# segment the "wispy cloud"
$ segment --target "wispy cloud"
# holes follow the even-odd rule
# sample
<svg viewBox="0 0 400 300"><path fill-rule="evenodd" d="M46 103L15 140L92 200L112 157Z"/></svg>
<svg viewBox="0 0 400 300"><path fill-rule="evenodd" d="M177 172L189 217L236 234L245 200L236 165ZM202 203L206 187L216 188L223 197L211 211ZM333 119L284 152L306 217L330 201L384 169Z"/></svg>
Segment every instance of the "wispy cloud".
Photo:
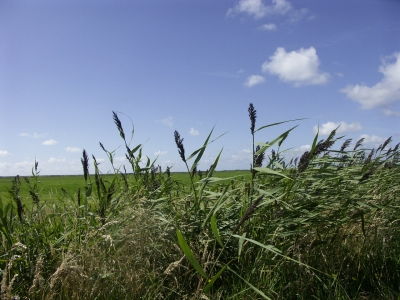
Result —
<svg viewBox="0 0 400 300"><path fill-rule="evenodd" d="M379 68L379 72L383 74L382 80L373 86L370 87L363 84L349 85L342 89L340 91L353 101L360 103L363 109L371 109L377 107L383 107L387 109L395 102L400 102L400 52L399 52L385 58ZM392 110L388 109L387 112ZM391 63L388 61L394 61Z"/></svg>
<svg viewBox="0 0 400 300"><path fill-rule="evenodd" d="M338 134L361 130L362 126L358 122L354 122L349 124L345 122L329 122L322 124L319 128L319 134L324 135L328 135L335 129L340 125L336 132ZM318 130L318 127L316 124L313 129L315 134Z"/></svg>
<svg viewBox="0 0 400 300"><path fill-rule="evenodd" d="M170 127L172 127L174 123L173 122L173 118L169 116L170 117L168 117L164 119L158 120L155 122L159 122Z"/></svg>
<svg viewBox="0 0 400 300"><path fill-rule="evenodd" d="M397 111L390 109L383 109L383 113L388 116L400 116L400 112L398 111Z"/></svg>
<svg viewBox="0 0 400 300"><path fill-rule="evenodd" d="M265 5L262 0L240 0L234 7L229 9L226 16L233 16L242 13L246 13L256 19L262 18L268 14L278 14L283 15L293 9L292 5L288 1L284 0L272 0L272 5Z"/></svg>
<svg viewBox="0 0 400 300"><path fill-rule="evenodd" d="M202 73L206 75L219 77L226 78L236 78L240 76L244 71L245 70L241 69L235 72L220 71L216 72Z"/></svg>
<svg viewBox="0 0 400 300"><path fill-rule="evenodd" d="M153 154L156 156L162 155L165 155L169 152L160 150L156 152Z"/></svg>
<svg viewBox="0 0 400 300"><path fill-rule="evenodd" d="M198 136L200 134L199 131L193 128L191 128L189 132L190 135L194 136Z"/></svg>
<svg viewBox="0 0 400 300"><path fill-rule="evenodd" d="M68 147L64 149L68 152L74 153L78 153L82 151L82 149L77 147Z"/></svg>
<svg viewBox="0 0 400 300"><path fill-rule="evenodd" d="M50 157L52 158L48 159L48 163L52 163L65 162L66 160L65 158L61 158L61 159Z"/></svg>
<svg viewBox="0 0 400 300"><path fill-rule="evenodd" d="M305 17L309 13L308 9L304 8L300 9L295 9L289 1L285 0L272 0L271 5L266 5L263 0L239 0L236 5L228 10L226 15L232 17L242 13L244 13L256 19L260 19L267 16L278 15L282 16L286 16L287 20L292 23L296 22Z"/></svg>
<svg viewBox="0 0 400 300"><path fill-rule="evenodd" d="M58 143L56 140L50 139L48 140L47 140L41 143L44 145L47 146L52 146Z"/></svg>
<svg viewBox="0 0 400 300"><path fill-rule="evenodd" d="M266 79L262 76L258 75L252 75L248 77L244 83L245 86L250 87L251 87L255 85L263 83L265 80Z"/></svg>
<svg viewBox="0 0 400 300"><path fill-rule="evenodd" d="M26 133L22 133L17 136L25 137L36 138L41 138L47 135L46 133L39 134L35 133L31 134L24 132Z"/></svg>
<svg viewBox="0 0 400 300"><path fill-rule="evenodd" d="M0 156L6 156L11 155L8 151L4 150L0 150Z"/></svg>
<svg viewBox="0 0 400 300"><path fill-rule="evenodd" d="M262 66L262 71L267 72L273 75L277 75L282 81L294 83L295 86L308 85L318 85L327 83L330 77L329 73L323 72L319 70L320 62L314 47L311 47L307 49L302 48L298 50L287 52L283 47L279 47L274 54L270 56L269 61L264 62Z"/></svg>
<svg viewBox="0 0 400 300"><path fill-rule="evenodd" d="M265 24L259 27L259 29L269 31L273 31L277 30L277 25L272 23L268 23L270 24Z"/></svg>

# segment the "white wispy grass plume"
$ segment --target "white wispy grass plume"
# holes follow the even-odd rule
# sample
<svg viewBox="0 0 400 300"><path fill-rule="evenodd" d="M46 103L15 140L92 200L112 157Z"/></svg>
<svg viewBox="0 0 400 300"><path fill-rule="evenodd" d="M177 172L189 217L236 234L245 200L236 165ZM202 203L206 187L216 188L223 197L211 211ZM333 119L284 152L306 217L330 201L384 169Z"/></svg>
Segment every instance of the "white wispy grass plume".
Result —
<svg viewBox="0 0 400 300"><path fill-rule="evenodd" d="M320 62L314 47L311 47L307 49L303 48L293 51L288 52L280 46L273 55L269 57L269 61L265 61L262 66L262 71L267 72L273 75L277 75L282 81L293 83L295 86L310 85L318 85L327 83L330 77L329 73L320 71L319 68Z"/></svg>
<svg viewBox="0 0 400 300"><path fill-rule="evenodd" d="M78 153L82 151L82 149L77 147L68 147L64 149L68 152L74 153Z"/></svg>
<svg viewBox="0 0 400 300"><path fill-rule="evenodd" d="M41 143L44 145L49 146L50 146L54 145L58 143L56 140L50 139L48 140L47 140Z"/></svg>
<svg viewBox="0 0 400 300"><path fill-rule="evenodd" d="M335 129L340 125L341 126L337 129L336 133L343 133L361 130L362 126L358 122L354 122L349 124L345 122L329 122L322 124L319 128L319 134L324 135L328 135ZM318 127L316 124L313 129L314 129L314 133L318 133Z"/></svg>
<svg viewBox="0 0 400 300"><path fill-rule="evenodd" d="M190 135L194 136L198 136L200 134L199 131L193 128L191 128L189 132Z"/></svg>
<svg viewBox="0 0 400 300"><path fill-rule="evenodd" d="M390 56L385 58L379 68L379 72L383 74L382 80L373 86L370 87L363 84L349 85L342 89L340 91L353 101L360 103L363 109L371 109L377 107L384 107L386 110L392 104L396 102L400 102L400 51ZM391 64L388 60L394 60Z"/></svg>
<svg viewBox="0 0 400 300"><path fill-rule="evenodd" d="M248 87L252 87L253 86L264 82L265 80L266 79L262 76L258 75L252 75L248 77L244 83L244 85Z"/></svg>

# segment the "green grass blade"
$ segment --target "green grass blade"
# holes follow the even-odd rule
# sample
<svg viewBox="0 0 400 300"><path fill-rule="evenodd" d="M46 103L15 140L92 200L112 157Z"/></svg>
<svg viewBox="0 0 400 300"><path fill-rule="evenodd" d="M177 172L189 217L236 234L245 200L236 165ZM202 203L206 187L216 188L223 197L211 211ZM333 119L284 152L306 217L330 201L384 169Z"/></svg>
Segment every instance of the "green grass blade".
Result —
<svg viewBox="0 0 400 300"><path fill-rule="evenodd" d="M189 261L200 275L201 275L206 279L208 279L208 277L194 256L189 246L184 238L182 234L178 229L177 232L177 236L179 244L182 250Z"/></svg>
<svg viewBox="0 0 400 300"><path fill-rule="evenodd" d="M243 246L245 236L246 238L247 233L245 231L241 237L240 239L239 237L239 242L238 253L238 257L240 257Z"/></svg>
<svg viewBox="0 0 400 300"><path fill-rule="evenodd" d="M258 155L264 152L269 148L275 144L275 143L283 141L287 137L290 132L291 131L297 127L299 126L297 125L295 126L283 133L272 141L268 143L256 143L261 146L263 146L254 154L257 155ZM279 146L281 144L280 142Z"/></svg>
<svg viewBox="0 0 400 300"><path fill-rule="evenodd" d="M190 159L195 155L194 153L197 152L198 154L193 163L191 167L190 172L192 172L196 167L201 159L208 144L208 142L211 136L215 126L214 126L210 132L202 147L194 152L190 157L186 159L188 160Z"/></svg>
<svg viewBox="0 0 400 300"><path fill-rule="evenodd" d="M257 167L253 169L263 174L269 175L273 175L280 176L291 180L293 180L280 172L276 171L275 171L269 168L265 167Z"/></svg>
<svg viewBox="0 0 400 300"><path fill-rule="evenodd" d="M225 270L227 266L223 266L225 267L222 267L220 271L214 276L212 278L208 283L204 289L204 292L207 293L208 293L208 292L211 288L215 282L222 274Z"/></svg>
<svg viewBox="0 0 400 300"><path fill-rule="evenodd" d="M299 118L301 119L297 119L285 121L271 124L263 126L254 131L255 132L259 131L265 128L274 126L289 122L301 120L308 119L306 118Z"/></svg>
<svg viewBox="0 0 400 300"><path fill-rule="evenodd" d="M214 214L211 218L211 222L210 220L212 231L217 241L220 245L222 248L223 246L223 244L219 234L218 229L216 222L216 214Z"/></svg>
<svg viewBox="0 0 400 300"><path fill-rule="evenodd" d="M263 297L264 299L268 299L270 300L272 299L267 296L261 291L254 286L234 271L228 266L227 268L234 274L244 281L247 285L257 293Z"/></svg>

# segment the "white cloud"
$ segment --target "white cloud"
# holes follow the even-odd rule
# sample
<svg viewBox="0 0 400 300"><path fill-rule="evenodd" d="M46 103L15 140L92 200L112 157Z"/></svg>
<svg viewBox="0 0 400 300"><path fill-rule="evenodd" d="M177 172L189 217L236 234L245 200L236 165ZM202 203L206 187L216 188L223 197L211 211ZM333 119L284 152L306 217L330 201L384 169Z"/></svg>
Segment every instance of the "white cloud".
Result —
<svg viewBox="0 0 400 300"><path fill-rule="evenodd" d="M238 152L240 154L245 154L252 153L252 150L248 149L244 149Z"/></svg>
<svg viewBox="0 0 400 300"><path fill-rule="evenodd" d="M68 152L74 153L78 153L82 151L80 148L76 147L68 147L64 149Z"/></svg>
<svg viewBox="0 0 400 300"><path fill-rule="evenodd" d="M168 126L171 127L173 126L173 118L169 116L170 117L168 117L164 119L158 120L155 122L159 122L163 123L163 124Z"/></svg>
<svg viewBox="0 0 400 300"><path fill-rule="evenodd" d="M191 128L189 132L190 135L194 136L198 136L200 134L199 131L193 128Z"/></svg>
<svg viewBox="0 0 400 300"><path fill-rule="evenodd" d="M65 162L66 160L65 158L59 159L55 158L51 157L53 158L48 159L48 163L54 163L61 162Z"/></svg>
<svg viewBox="0 0 400 300"><path fill-rule="evenodd" d="M264 4L262 0L240 0L234 7L228 10L227 16L233 16L240 13L246 13L251 16L252 16L256 19L260 19L268 14L279 14L283 15L293 9L289 1L283 0L272 0L272 5L268 6Z"/></svg>
<svg viewBox="0 0 400 300"><path fill-rule="evenodd" d="M17 136L26 137L35 138L39 138L43 137L47 135L46 133L41 134L37 134L36 132L32 134L32 135L28 133L22 133Z"/></svg>
<svg viewBox="0 0 400 300"><path fill-rule="evenodd" d="M362 134L359 139L364 138L363 144L365 144L376 147L379 147L379 145L386 141L386 138L381 137L374 135Z"/></svg>
<svg viewBox="0 0 400 300"><path fill-rule="evenodd" d="M6 156L11 154L7 151L5 150L4 150L0 150L0 156Z"/></svg>
<svg viewBox="0 0 400 300"><path fill-rule="evenodd" d="M301 146L297 149L297 150L302 152L307 151L311 149L311 145L307 145L309 144Z"/></svg>
<svg viewBox="0 0 400 300"><path fill-rule="evenodd" d="M248 77L244 83L244 85L248 87L252 87L253 86L264 82L265 80L266 79L262 76L258 75L252 75Z"/></svg>
<svg viewBox="0 0 400 300"><path fill-rule="evenodd" d="M335 129L340 125L336 132L337 133L339 134L353 131L357 131L362 129L362 127L359 122L354 122L350 124L349 124L345 122L328 122L323 124L319 127L319 134L324 135L328 135ZM317 125L313 127L315 134L318 130L318 127Z"/></svg>
<svg viewBox="0 0 400 300"><path fill-rule="evenodd" d="M349 85L339 91L343 93L349 98L361 104L363 109L371 109L377 107L387 107L394 103L400 101L400 51L383 60L382 64L379 68L379 70L384 76L380 82L371 87L369 87L363 84ZM388 63L389 59L394 59L394 63Z"/></svg>
<svg viewBox="0 0 400 300"><path fill-rule="evenodd" d="M23 161L23 162L16 163L15 166L18 169L22 169L28 167L32 168L30 167L34 166L34 162Z"/></svg>
<svg viewBox="0 0 400 300"><path fill-rule="evenodd" d="M277 29L277 25L272 23L268 23L270 24L265 24L259 27L259 29L263 30L272 31L278 30Z"/></svg>
<svg viewBox="0 0 400 300"><path fill-rule="evenodd" d="M273 75L277 75L282 80L286 82L292 82L295 86L308 85L315 85L327 83L330 77L329 73L323 72L319 70L320 62L314 47L311 47L307 49L302 48L295 51L288 52L280 46L273 55L269 58L270 60L263 63L262 68L262 72L267 72Z"/></svg>
<svg viewBox="0 0 400 300"><path fill-rule="evenodd" d="M58 143L56 140L50 139L48 140L47 140L41 143L44 145L49 146L50 146L54 145Z"/></svg>
<svg viewBox="0 0 400 300"><path fill-rule="evenodd" d="M400 112L398 111L393 110L389 109L383 109L383 113L388 116L400 116Z"/></svg>
<svg viewBox="0 0 400 300"><path fill-rule="evenodd" d="M167 151L162 151L160 150L154 153L155 156L164 155L168 153Z"/></svg>

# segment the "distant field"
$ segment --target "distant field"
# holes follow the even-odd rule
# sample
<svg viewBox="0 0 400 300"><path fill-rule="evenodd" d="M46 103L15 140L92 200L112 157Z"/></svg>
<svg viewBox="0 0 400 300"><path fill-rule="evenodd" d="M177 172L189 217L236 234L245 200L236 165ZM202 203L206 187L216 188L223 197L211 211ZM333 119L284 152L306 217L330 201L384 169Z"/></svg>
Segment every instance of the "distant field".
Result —
<svg viewBox="0 0 400 300"><path fill-rule="evenodd" d="M68 194L73 195L76 193L79 188L83 189L85 184L83 175L67 175L63 176L39 176L41 193L39 195L41 201L53 201L63 196L62 188L66 190ZM249 179L251 175L248 170L237 170L233 171L217 171L213 173L214 177L224 178L237 176L237 179L241 180L242 178ZM7 201L10 197L8 192L12 185L13 177L0 177L0 198ZM173 176L175 180L179 182L184 186L189 186L190 182L190 179L188 174L184 172L171 172L171 176ZM30 199L27 186L25 182L24 177L20 177L21 185L21 190L20 194L22 198L23 203L29 203ZM111 179L113 175L105 175ZM94 180L94 175L90 177ZM196 175L197 180L200 178Z"/></svg>

